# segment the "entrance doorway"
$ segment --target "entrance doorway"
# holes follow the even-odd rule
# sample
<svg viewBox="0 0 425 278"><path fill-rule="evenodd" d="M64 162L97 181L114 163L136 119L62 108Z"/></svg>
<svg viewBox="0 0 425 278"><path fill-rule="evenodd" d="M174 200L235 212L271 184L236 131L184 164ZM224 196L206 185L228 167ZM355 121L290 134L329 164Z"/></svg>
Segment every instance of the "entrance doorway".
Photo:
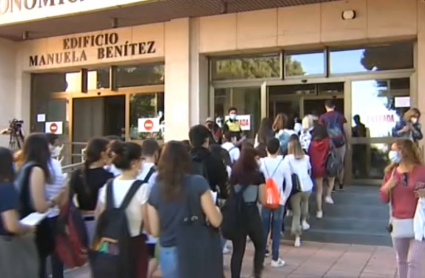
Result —
<svg viewBox="0 0 425 278"><path fill-rule="evenodd" d="M270 86L267 88L268 96L268 115L270 119L274 119L278 113L286 113L290 119L298 118L302 118L304 115L311 114L319 116L325 113L325 109L324 104L327 99L333 98L336 105L336 110L344 115L344 83L327 83L323 84L313 84L291 85Z"/></svg>
<svg viewBox="0 0 425 278"><path fill-rule="evenodd" d="M72 142L86 142L92 138L97 137L111 135L115 135L125 139L125 95L121 95L117 96L95 97L73 98L73 123ZM74 149L72 153L80 153L81 149ZM75 145L74 148L83 148L84 146Z"/></svg>

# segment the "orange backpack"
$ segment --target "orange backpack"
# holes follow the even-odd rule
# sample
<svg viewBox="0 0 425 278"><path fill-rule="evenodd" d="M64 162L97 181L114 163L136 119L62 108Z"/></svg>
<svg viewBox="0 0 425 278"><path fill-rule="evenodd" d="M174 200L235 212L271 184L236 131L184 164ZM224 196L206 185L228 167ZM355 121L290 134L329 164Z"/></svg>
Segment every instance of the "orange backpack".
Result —
<svg viewBox="0 0 425 278"><path fill-rule="evenodd" d="M267 176L265 189L266 191L266 202L264 205L265 208L270 209L276 209L279 207L280 203L280 195L279 188L276 184L273 178L283 159L282 159L277 166L272 175L271 174L270 176L267 168L265 163L264 166Z"/></svg>

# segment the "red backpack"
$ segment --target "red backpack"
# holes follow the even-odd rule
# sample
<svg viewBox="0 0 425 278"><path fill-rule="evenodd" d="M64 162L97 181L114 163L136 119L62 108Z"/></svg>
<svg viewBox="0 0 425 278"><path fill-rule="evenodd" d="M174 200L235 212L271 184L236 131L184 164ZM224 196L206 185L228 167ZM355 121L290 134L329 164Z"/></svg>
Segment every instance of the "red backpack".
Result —
<svg viewBox="0 0 425 278"><path fill-rule="evenodd" d="M67 267L71 268L80 267L86 264L88 260L88 236L84 220L79 210L75 206L71 198L70 201L61 207L56 226L55 251L58 256L64 264Z"/></svg>

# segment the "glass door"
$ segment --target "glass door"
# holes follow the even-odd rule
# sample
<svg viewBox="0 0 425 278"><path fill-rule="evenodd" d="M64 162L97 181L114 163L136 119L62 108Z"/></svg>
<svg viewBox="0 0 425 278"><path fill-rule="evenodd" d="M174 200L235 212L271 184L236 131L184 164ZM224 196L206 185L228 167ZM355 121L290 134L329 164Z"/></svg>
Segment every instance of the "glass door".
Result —
<svg viewBox="0 0 425 278"><path fill-rule="evenodd" d="M258 129L261 119L261 91L260 87L234 87L232 88L222 88L214 90L214 118L220 117L225 119L228 113L228 110L231 106L236 108L241 121L242 129L247 137L249 139L253 140Z"/></svg>
<svg viewBox="0 0 425 278"><path fill-rule="evenodd" d="M357 80L351 82L351 114L353 117L350 121L352 129L352 157L351 155L352 178L356 180L382 180L385 167L389 164L388 157L388 153L391 143L395 140L392 137L392 131L396 123L410 107L410 78L396 78L394 79L383 79Z"/></svg>

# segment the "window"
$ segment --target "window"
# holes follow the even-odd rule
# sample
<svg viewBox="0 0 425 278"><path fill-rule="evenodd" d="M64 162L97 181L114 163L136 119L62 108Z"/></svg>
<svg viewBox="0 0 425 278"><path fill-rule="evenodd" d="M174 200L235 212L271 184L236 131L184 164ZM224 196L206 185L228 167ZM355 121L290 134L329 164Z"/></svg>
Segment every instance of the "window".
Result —
<svg viewBox="0 0 425 278"><path fill-rule="evenodd" d="M279 53L273 53L259 56L247 57L238 57L214 59L211 61L212 67L212 80L227 80L244 79L267 78L280 77L281 68L280 63L280 57Z"/></svg>
<svg viewBox="0 0 425 278"><path fill-rule="evenodd" d="M411 42L392 44L351 49L335 49L330 51L330 74L338 74L359 72L382 71L389 70L412 69L414 66L414 56L413 45Z"/></svg>
<svg viewBox="0 0 425 278"><path fill-rule="evenodd" d="M44 96L49 96L53 93L64 92L81 92L81 72L59 72L57 73L52 73L32 74L31 77L32 88L31 89L31 94L36 95L39 97Z"/></svg>
<svg viewBox="0 0 425 278"><path fill-rule="evenodd" d="M164 64L140 64L142 65L127 66L123 66L117 67L116 73L117 83L117 87L120 88L138 86L153 85L164 84Z"/></svg>
<svg viewBox="0 0 425 278"><path fill-rule="evenodd" d="M252 87L247 88L231 88L215 90L214 100L215 98L215 109L214 113L215 117L221 117L226 118L229 107L236 107L238 111L238 116L240 116L243 123L241 121L242 129L249 139L254 139L256 133L259 127L261 115L261 105L260 88Z"/></svg>
<svg viewBox="0 0 425 278"><path fill-rule="evenodd" d="M366 126L367 134L362 136L373 138L388 137L392 137L392 130L396 123L410 106L410 82L409 78L401 78L403 79L380 80L365 80L352 82L352 115L358 115L362 123ZM353 120L352 124L354 129L357 123Z"/></svg>
<svg viewBox="0 0 425 278"><path fill-rule="evenodd" d="M320 75L325 75L325 53L322 49L322 51L309 52L305 53L293 52L285 52L285 76L297 76Z"/></svg>
<svg viewBox="0 0 425 278"><path fill-rule="evenodd" d="M159 139L163 139L164 129L164 94L162 91L161 93L141 94L132 94L130 97L130 138L133 140L137 140L150 138ZM159 131L151 132L139 132L139 120L147 118L159 118Z"/></svg>
<svg viewBox="0 0 425 278"><path fill-rule="evenodd" d="M98 69L90 70L87 72L88 76L88 90L92 90L110 88L110 68L104 68L102 69Z"/></svg>

